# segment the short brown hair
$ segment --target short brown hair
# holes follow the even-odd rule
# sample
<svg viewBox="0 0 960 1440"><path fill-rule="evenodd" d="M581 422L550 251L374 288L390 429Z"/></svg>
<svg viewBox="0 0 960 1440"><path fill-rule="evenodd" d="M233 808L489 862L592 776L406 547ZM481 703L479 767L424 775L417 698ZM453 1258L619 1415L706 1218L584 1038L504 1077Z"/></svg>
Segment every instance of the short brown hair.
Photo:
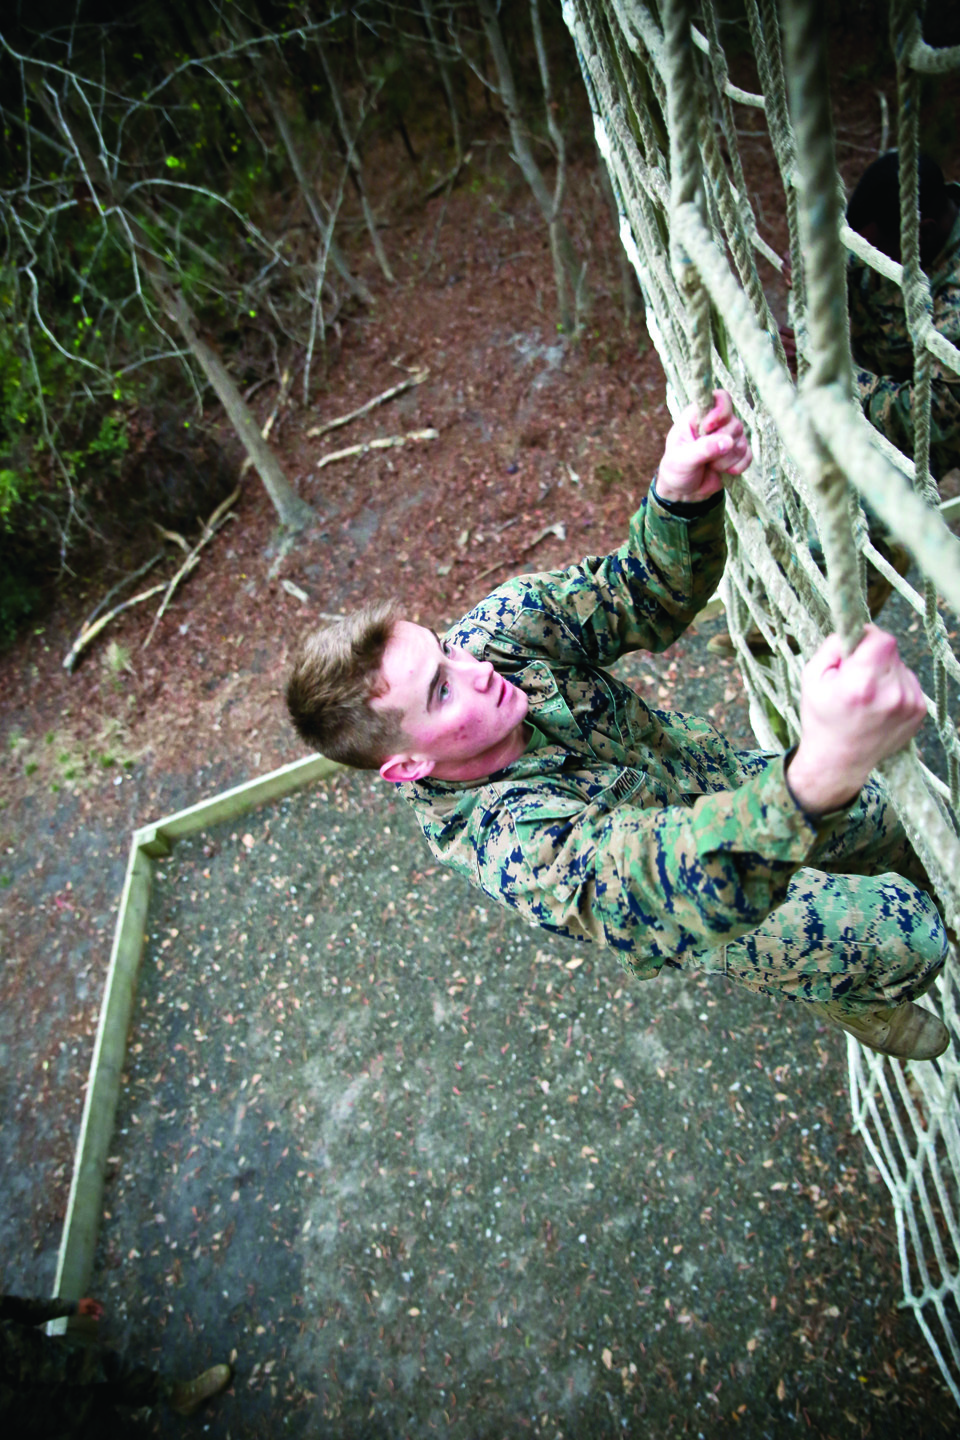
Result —
<svg viewBox="0 0 960 1440"><path fill-rule="evenodd" d="M373 710L369 701L384 693L380 671L384 652L399 614L393 601L367 605L341 621L311 633L301 642L286 689L286 701L290 717L302 740L333 760L361 769L377 769L403 742L400 710Z"/></svg>

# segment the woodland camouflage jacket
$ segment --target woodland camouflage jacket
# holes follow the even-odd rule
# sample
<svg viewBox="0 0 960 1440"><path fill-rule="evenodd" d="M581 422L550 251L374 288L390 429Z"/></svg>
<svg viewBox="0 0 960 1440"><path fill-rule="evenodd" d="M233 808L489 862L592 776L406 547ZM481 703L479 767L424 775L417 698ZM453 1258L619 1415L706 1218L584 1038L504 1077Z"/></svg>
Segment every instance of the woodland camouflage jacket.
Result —
<svg viewBox="0 0 960 1440"><path fill-rule="evenodd" d="M899 448L912 457L914 437L911 409L913 393L913 356L901 288L852 257L848 269L848 287L855 380L863 410L872 424ZM935 358L932 363L931 472L939 478L960 462L960 377ZM947 242L928 272L932 293L934 326L954 344L960 346L960 214ZM948 189L953 202L960 204L960 186L952 185Z"/></svg>
<svg viewBox="0 0 960 1440"><path fill-rule="evenodd" d="M706 720L652 709L606 668L631 649L664 650L679 636L716 587L725 559L722 497L680 515L651 498L632 518L628 540L615 555L586 559L566 571L522 576L498 589L448 632L446 637L492 665L527 693L535 741L519 759L495 775L473 782L424 781L401 785L437 858L530 921L575 939L601 941L615 950L624 964L642 978L703 955L757 926L783 899L792 874L808 860L818 832L792 799L785 781L783 759L736 751Z"/></svg>

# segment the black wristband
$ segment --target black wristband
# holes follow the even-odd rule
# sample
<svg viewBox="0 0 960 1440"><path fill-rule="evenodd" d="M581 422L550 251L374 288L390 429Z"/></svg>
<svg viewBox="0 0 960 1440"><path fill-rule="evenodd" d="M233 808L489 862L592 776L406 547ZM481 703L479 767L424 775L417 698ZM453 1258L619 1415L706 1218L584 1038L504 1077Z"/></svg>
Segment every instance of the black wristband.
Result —
<svg viewBox="0 0 960 1440"><path fill-rule="evenodd" d="M694 502L670 500L661 496L656 489L658 471L651 480L650 490L659 505L668 513L678 518L696 518L706 514L724 502L724 492L722 488L704 500Z"/></svg>
<svg viewBox="0 0 960 1440"><path fill-rule="evenodd" d="M788 770L789 765L795 754L798 746L794 744L784 755L784 779L787 790L796 807L813 829L818 829L845 816L849 810L856 802L859 797L859 791L846 804L827 811L812 811L806 808L798 799L791 785Z"/></svg>

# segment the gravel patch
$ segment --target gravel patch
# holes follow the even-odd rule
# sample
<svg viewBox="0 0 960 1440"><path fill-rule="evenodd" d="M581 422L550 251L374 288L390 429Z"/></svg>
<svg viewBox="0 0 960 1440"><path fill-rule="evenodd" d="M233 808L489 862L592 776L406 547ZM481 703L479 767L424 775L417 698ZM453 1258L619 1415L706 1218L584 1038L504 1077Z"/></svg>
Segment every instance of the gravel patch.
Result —
<svg viewBox="0 0 960 1440"><path fill-rule="evenodd" d="M955 1412L912 1317L898 1312L899 1278L889 1197L848 1122L844 1041L793 1008L735 991L720 978L675 973L644 985L622 973L612 956L527 928L433 864L405 807L368 776L345 775L181 845L158 871L111 1164L93 1291L108 1303L107 1336L177 1374L237 1354L234 1389L194 1423L153 1416L154 1433L223 1436L675 1436L889 1435L954 1433Z"/></svg>

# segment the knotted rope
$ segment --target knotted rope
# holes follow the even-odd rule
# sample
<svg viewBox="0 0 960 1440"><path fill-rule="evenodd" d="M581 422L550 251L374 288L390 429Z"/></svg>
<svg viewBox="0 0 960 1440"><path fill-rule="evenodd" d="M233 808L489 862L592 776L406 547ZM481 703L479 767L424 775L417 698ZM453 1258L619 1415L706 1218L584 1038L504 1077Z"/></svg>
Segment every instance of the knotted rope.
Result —
<svg viewBox="0 0 960 1440"><path fill-rule="evenodd" d="M796 735L800 663L833 628L848 649L856 644L867 616L863 585L868 558L923 621L935 692L927 703L939 737L946 780L920 762L912 747L884 765L882 778L937 891L949 924L960 930L960 742L950 714L949 689L960 677L941 609L944 602L960 615L960 544L943 521L930 471L930 383L933 361L960 375L960 353L933 325L929 284L920 266L917 172L919 75L960 67L960 49L936 50L924 43L913 0L892 0L891 37L897 72L903 266L892 262L844 225L823 54L824 18L819 0L792 0L784 6L784 51L773 0L745 0L761 94L732 85L712 0L702 0L703 30L693 26L691 0L662 0L663 27L643 0L564 0L564 18L575 40L593 112L597 143L609 170L620 213L621 236L637 274L674 411L694 399L703 414L715 383L729 390L751 435L756 462L727 492L729 559L724 584L730 630L737 644L760 742L773 744L780 727ZM848 1042L852 1113L895 1201L905 1295L960 1405L960 1350L952 1319L960 1293L959 972L952 952L935 998L955 1041L941 1062L904 1069ZM872 429L854 401L846 301L846 247L901 287L914 354L914 453L912 463ZM763 112L783 186L792 268L791 310L797 336L799 389L790 375L756 265L758 254L780 266L753 216L736 142L735 106ZM910 552L924 576L920 594L871 545L860 496ZM758 627L772 648L772 660L758 661L743 642L750 626ZM807 540L811 522L820 537L826 573L822 573Z"/></svg>

